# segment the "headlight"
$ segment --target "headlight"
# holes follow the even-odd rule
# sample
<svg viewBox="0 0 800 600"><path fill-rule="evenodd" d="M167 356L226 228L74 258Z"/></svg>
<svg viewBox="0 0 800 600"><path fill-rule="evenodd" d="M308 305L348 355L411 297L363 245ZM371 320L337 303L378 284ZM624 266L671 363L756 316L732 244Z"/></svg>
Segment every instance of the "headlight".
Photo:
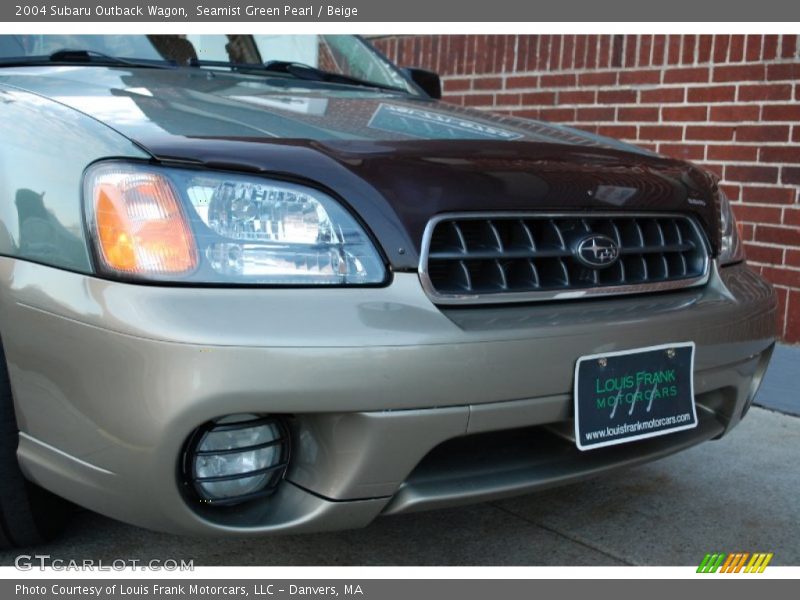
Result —
<svg viewBox="0 0 800 600"><path fill-rule="evenodd" d="M730 203L723 191L720 189L718 193L720 208L720 221L721 239L719 260L722 265L740 262L745 259L744 249L741 241L733 212L731 208Z"/></svg>
<svg viewBox="0 0 800 600"><path fill-rule="evenodd" d="M85 173L84 202L98 266L106 274L137 279L194 283L276 284L293 285L353 285L382 283L386 275L383 262L367 234L351 214L339 203L328 195L308 187L250 176L156 167L130 163L109 162L95 164Z"/></svg>

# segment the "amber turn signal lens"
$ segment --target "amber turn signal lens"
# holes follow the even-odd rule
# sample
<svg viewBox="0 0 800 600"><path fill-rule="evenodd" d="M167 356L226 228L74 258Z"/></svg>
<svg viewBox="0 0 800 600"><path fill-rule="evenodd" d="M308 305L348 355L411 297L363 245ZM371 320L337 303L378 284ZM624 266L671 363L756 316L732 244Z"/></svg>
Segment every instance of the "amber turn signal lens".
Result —
<svg viewBox="0 0 800 600"><path fill-rule="evenodd" d="M196 268L198 260L195 242L190 228L181 211L179 200L168 180L158 174L125 166L120 168L107 168L95 174L91 188L94 212L93 219L99 255L106 268L114 271L131 274L149 276L184 274Z"/></svg>

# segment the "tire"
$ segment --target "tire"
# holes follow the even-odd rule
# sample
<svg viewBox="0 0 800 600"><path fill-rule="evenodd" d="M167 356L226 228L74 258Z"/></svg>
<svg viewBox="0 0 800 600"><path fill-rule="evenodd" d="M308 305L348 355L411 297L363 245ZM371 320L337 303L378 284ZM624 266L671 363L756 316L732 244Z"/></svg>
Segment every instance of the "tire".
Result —
<svg viewBox="0 0 800 600"><path fill-rule="evenodd" d="M29 547L44 543L57 535L63 528L68 512L69 503L27 480L20 469L16 454L19 435L5 354L0 340L0 548Z"/></svg>

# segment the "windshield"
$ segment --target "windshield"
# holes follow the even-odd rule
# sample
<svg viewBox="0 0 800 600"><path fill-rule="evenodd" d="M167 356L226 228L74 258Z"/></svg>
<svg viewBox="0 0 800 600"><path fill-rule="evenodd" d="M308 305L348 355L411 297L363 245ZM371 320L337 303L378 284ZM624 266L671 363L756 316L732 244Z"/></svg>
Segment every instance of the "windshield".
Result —
<svg viewBox="0 0 800 600"><path fill-rule="evenodd" d="M410 93L418 93L394 65L383 58L358 36L345 35L196 35L0 35L0 66L5 62L18 64L26 59L41 60L63 50L86 51L129 61L152 61L181 66L195 65L199 68L227 68L222 63L237 65L260 65L272 62L297 63L389 88L394 88Z"/></svg>

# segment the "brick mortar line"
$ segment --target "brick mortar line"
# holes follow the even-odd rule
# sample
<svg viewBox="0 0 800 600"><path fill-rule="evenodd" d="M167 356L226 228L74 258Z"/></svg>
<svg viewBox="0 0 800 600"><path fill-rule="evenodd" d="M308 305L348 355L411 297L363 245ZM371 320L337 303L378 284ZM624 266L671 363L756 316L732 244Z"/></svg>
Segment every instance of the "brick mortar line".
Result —
<svg viewBox="0 0 800 600"><path fill-rule="evenodd" d="M596 101L589 103L573 103L578 105L627 106L662 107L700 106L704 105L717 106L779 106L784 105L792 107L796 106L796 102L792 97L783 99L731 100L713 100L654 102L656 101L639 101L604 103ZM577 93L623 92L632 90L606 89L587 90L578 86L577 88L545 88L517 89L491 90L477 89L445 91L445 95L458 96L502 96L542 94L549 94L556 95L564 93L570 94ZM635 90L635 92L660 90L664 88L655 88L651 90ZM678 87L672 89L702 89Z"/></svg>
<svg viewBox="0 0 800 600"><path fill-rule="evenodd" d="M662 123L680 125L713 125L724 126L757 125L791 126L797 125L797 121L787 120L737 120L733 121L721 120L706 120L688 121L669 120L665 121L623 121L627 123L650 124L657 124ZM548 110L565 108L567 109L582 108L586 109L611 108L615 110L619 108L635 108L639 105L594 104L572 105L564 105L556 103L552 104L505 105L512 108L529 109L539 109ZM455 106L477 109L486 112L495 110L504 105L485 104L465 105L454 103L451 96L444 99L445 102ZM729 108L742 106L742 104L735 103L719 104L705 104L699 103L687 106L692 107L722 107ZM654 108L660 106L667 109L681 106L677 104L661 105L652 105L648 104L640 108ZM456 94L460 96L479 96L483 94ZM761 104L747 104L744 106L761 106ZM795 101L791 101L787 106L793 107Z"/></svg>
<svg viewBox="0 0 800 600"><path fill-rule="evenodd" d="M572 92L576 91L597 92L632 91L636 92L662 90L666 91L679 90L710 90L741 86L760 86L769 85L794 87L800 83L800 77L793 79L787 79L763 81L754 80L737 82L699 81L656 83L645 82L641 83L591 84L542 85L533 85L493 88L477 88L447 89L448 80L443 80L445 93L473 92L496 93L524 93L547 92L555 93L566 91ZM741 100L745 102L766 102L767 100L753 99L755 100ZM480 79L473 79L472 81L480 81ZM791 97L785 101L792 101Z"/></svg>
<svg viewBox="0 0 800 600"><path fill-rule="evenodd" d="M763 58L748 61L734 62L673 63L668 64L630 65L583 67L567 67L519 70L519 65L514 71L506 70L495 71L447 72L443 73L442 77L467 79L474 78L529 76L568 75L582 75L596 73L605 74L627 72L658 72L707 69L713 72L716 69L729 69L736 68L781 66L795 63L800 55L787 57Z"/></svg>
<svg viewBox="0 0 800 600"><path fill-rule="evenodd" d="M779 106L784 105L792 107L797 105L793 98L786 99L766 100L723 100L673 101L665 102L641 101L606 103L595 101L591 103L571 103L575 105L587 106L598 105L605 106L609 105L631 107L664 107L701 106L705 105L718 107L743 106ZM476 90L456 90L452 92L446 92L447 95L464 96L477 96L486 95L501 96L540 94L551 94L556 95L564 93L581 93L590 91L580 88L574 89L535 89L531 91L514 91L504 90L498 91ZM596 90L600 92L606 91L617 92L621 90ZM565 105L569 103L558 103Z"/></svg>
<svg viewBox="0 0 800 600"><path fill-rule="evenodd" d="M608 70L623 68L637 69L676 68L704 68L710 66L739 66L752 64L760 62L775 62L779 63L792 60L797 55L789 56L783 56L782 48L773 55L766 57L763 51L763 45L757 59L748 58L745 54L741 59L731 59L728 53L724 59L718 60L714 58L714 50L712 46L709 58L701 61L696 57L690 61L685 61L682 56L675 62L670 62L669 53L665 52L663 62L657 63L652 62L652 50L656 45L651 45L651 58L646 62L641 62L637 59L640 53L636 52L637 60L627 63L627 42L621 53L623 64L608 66L604 64L599 66L579 67L574 66L576 62L575 44L572 45L572 52L567 55L563 53L564 44L557 44L559 59L551 71L603 69ZM588 57L596 66L599 61L603 63L611 62L613 44L608 44L608 53L598 52L602 45L602 35L599 35L593 52L590 46L585 46L581 59L584 63ZM535 58L534 62L538 62L540 55L547 54L547 68L550 72L550 60L552 44L543 49L539 39L533 50L529 47L528 58ZM517 61L513 63L519 65L519 36L515 36L515 49ZM504 48L503 64L505 67L508 48ZM477 53L477 48L463 49L467 52L472 51ZM423 54L420 58L430 58L429 54ZM474 43L477 36L470 35ZM637 35L637 41L641 40L643 36ZM450 54L449 47L443 54ZM630 40L630 36L625 36L626 40ZM697 51L700 45L695 45ZM669 45L665 44L665 51Z"/></svg>
<svg viewBox="0 0 800 600"><path fill-rule="evenodd" d="M624 65L607 67L564 68L556 69L533 69L509 71L487 71L463 73L441 73L442 79L463 79L496 78L505 79L511 77L536 77L597 74L602 75L626 73L656 73L663 74L672 71L696 70L707 69L711 74L717 69L764 67L765 75L769 67L797 64L800 54L790 57L783 57L771 59L760 59L744 62L707 63L697 64L674 64L639 66Z"/></svg>
<svg viewBox="0 0 800 600"><path fill-rule="evenodd" d="M619 103L609 104L600 102L586 103L562 102L556 101L552 104L539 104L535 103L527 104L523 102L516 104L493 103L492 108L508 107L529 108L618 108L626 109L631 108L653 109L692 108L704 107L713 108L762 107L785 106L791 108L797 106L794 100L752 103L727 101L723 102L710 102L706 101L693 103L680 102L658 103L647 102L637 103ZM760 123L792 124L796 124L796 121L787 120L781 121L767 120ZM481 93L462 94L467 97L481 96ZM711 123L732 123L732 121L720 121L712 120Z"/></svg>
<svg viewBox="0 0 800 600"><path fill-rule="evenodd" d="M787 247L785 244L781 244L773 242L768 242L757 240L742 240L748 243L762 247L773 248L785 250L792 250L800 252L800 246L791 247ZM754 224L751 222L743 221L743 223ZM800 268L799 266L795 268Z"/></svg>
<svg viewBox="0 0 800 600"><path fill-rule="evenodd" d="M790 126L797 125L796 121L784 120L715 120L708 118L701 120L663 120L659 114L659 120L645 121L618 121L616 115L614 121L586 121L607 124L663 125L686 126L707 126L732 127L756 125L761 126ZM522 110L553 110L566 109L570 110L583 109L610 109L617 110L617 105L592 104L588 105L535 104L523 105L488 105L480 104L470 105L456 104L450 101L451 105L479 110L485 112L491 112L503 107ZM734 104L729 107L742 106ZM641 108L652 108L648 105ZM622 108L629 108L635 106L626 106Z"/></svg>
<svg viewBox="0 0 800 600"><path fill-rule="evenodd" d="M639 73L663 73L673 71L700 70L706 69L712 72L716 69L724 69L737 68L782 66L796 64L800 54L792 57L785 57L766 59L762 58L746 62L730 63L675 64L664 65L632 66L621 65L617 66L548 69L532 69L509 71L485 71L462 73L450 72L442 73L442 77L457 79L488 78L492 77L503 78L521 76L549 76L599 74Z"/></svg>
<svg viewBox="0 0 800 600"><path fill-rule="evenodd" d="M800 267L783 263L779 265L775 265L774 263L769 263L763 262L748 258L748 264L755 266L759 266L768 267L772 269L783 271L787 271L795 273L800 273ZM792 289L800 289L800 286L798 286Z"/></svg>

